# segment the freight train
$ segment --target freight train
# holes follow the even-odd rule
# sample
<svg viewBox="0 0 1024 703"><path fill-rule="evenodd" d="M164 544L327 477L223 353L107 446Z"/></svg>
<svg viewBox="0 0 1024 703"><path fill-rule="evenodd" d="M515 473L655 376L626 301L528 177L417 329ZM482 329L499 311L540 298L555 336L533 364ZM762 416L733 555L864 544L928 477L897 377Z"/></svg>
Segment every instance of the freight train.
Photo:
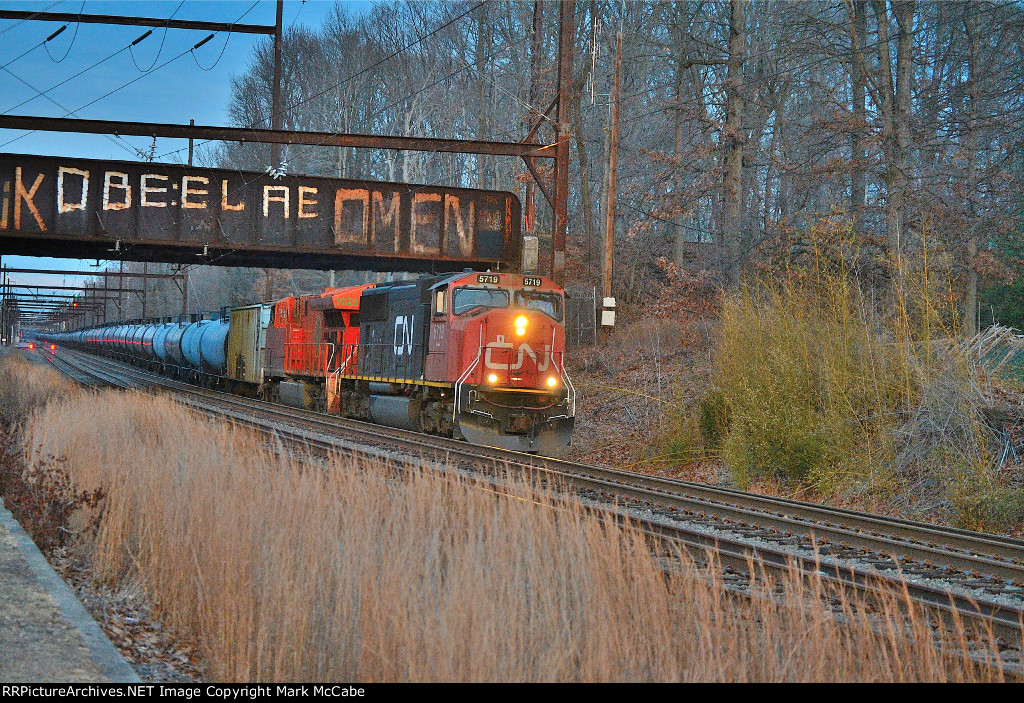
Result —
<svg viewBox="0 0 1024 703"><path fill-rule="evenodd" d="M34 332L43 341L123 360L190 383L405 429L464 439L468 442L558 457L568 449L574 424L576 393L565 367L564 291L544 277L509 273L483 273L467 271L409 281L326 290L318 294L229 309L207 319L145 320L64 332Z"/></svg>

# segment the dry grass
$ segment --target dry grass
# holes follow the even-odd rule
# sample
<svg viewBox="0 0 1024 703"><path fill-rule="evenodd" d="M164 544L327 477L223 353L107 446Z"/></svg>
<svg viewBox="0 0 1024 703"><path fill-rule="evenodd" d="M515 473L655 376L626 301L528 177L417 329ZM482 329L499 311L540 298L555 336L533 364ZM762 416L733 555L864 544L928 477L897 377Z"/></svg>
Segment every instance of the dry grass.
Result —
<svg viewBox="0 0 1024 703"><path fill-rule="evenodd" d="M0 423L7 427L18 425L35 409L42 406L51 399L67 397L77 392L78 387L55 370L42 364L29 362L22 354L8 349L0 356Z"/></svg>
<svg viewBox="0 0 1024 703"><path fill-rule="evenodd" d="M462 480L426 471L410 476L338 459L325 470L304 465L249 432L209 422L168 401L138 394L104 393L49 403L27 425L25 452L28 467L60 456L80 489L106 492L98 534L90 544L94 566L106 579L141 583L167 624L196 644L215 680L504 681L822 681L992 680L1002 678L998 668L976 668L937 653L926 619L919 614L905 625L897 593L868 616L865 606L838 600L843 625L820 605L821 586L794 576L784 580L786 597L772 598L774 584L765 581L761 599L735 599L716 578L686 562L680 574L666 578L637 529L612 527L577 505L560 505L519 486L508 495L483 491ZM963 637L953 637L946 647L963 651Z"/></svg>

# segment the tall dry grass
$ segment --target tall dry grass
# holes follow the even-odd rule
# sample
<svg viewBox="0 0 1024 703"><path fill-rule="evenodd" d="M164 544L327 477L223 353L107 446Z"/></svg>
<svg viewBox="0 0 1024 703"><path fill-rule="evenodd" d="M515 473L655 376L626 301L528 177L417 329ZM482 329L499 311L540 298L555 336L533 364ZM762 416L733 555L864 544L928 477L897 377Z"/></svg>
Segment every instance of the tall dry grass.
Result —
<svg viewBox="0 0 1024 703"><path fill-rule="evenodd" d="M52 368L28 361L22 354L6 348L0 356L0 423L7 427L18 425L35 409L45 405L50 399L67 397L78 392L78 387L72 382Z"/></svg>
<svg viewBox="0 0 1024 703"><path fill-rule="evenodd" d="M63 545L69 537L69 521L80 506L99 497L74 492L67 475L57 463L37 465L31 472L25 471L20 459L20 441L23 422L31 413L51 400L70 398L79 392L78 386L41 361L30 362L16 349L1 347L0 352L0 498L41 549L47 551Z"/></svg>
<svg viewBox="0 0 1024 703"><path fill-rule="evenodd" d="M760 599L734 598L717 577L686 561L678 574L666 577L637 529L615 527L576 504L566 505L519 485L509 495L482 490L461 479L428 471L403 476L385 468L336 458L323 468L305 464L264 438L195 416L170 401L130 392L52 402L36 413L27 428L25 451L28 466L60 456L77 485L106 492L98 534L89 547L95 568L107 579L141 583L166 623L199 646L213 680L504 681L820 681L992 680L1002 678L998 666L978 668L937 652L925 617L903 621L897 593L869 614L864 605L838 600L842 624L821 606L821 585L795 575L783 580L785 596L776 598L774 584L764 581ZM966 648L962 635L945 643L949 650Z"/></svg>

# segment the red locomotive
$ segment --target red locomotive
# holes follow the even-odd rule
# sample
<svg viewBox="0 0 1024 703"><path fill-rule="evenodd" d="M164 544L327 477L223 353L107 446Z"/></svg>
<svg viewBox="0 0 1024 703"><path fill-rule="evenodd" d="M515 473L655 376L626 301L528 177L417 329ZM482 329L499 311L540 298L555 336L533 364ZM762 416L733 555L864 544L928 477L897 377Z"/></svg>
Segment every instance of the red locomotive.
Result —
<svg viewBox="0 0 1024 703"><path fill-rule="evenodd" d="M563 290L542 277L521 274L464 272L385 285L330 289L319 295L283 299L274 305L267 337L267 357L281 360L281 364L267 366L261 393L285 402L408 429L464 438L470 442L557 456L568 448L574 422L575 391L564 366Z"/></svg>

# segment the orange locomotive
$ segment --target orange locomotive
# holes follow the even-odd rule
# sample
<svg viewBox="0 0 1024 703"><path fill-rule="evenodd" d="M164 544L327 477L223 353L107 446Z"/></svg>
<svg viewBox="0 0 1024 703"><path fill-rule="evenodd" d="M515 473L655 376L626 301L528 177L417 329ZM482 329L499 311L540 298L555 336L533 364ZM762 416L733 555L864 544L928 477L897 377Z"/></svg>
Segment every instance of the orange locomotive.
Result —
<svg viewBox="0 0 1024 703"><path fill-rule="evenodd" d="M327 291L318 295L290 298L274 303L266 336L261 395L270 399L407 429L463 438L476 443L559 457L568 448L574 423L575 391L565 368L564 291L539 275L466 272L378 286L368 285Z"/></svg>

